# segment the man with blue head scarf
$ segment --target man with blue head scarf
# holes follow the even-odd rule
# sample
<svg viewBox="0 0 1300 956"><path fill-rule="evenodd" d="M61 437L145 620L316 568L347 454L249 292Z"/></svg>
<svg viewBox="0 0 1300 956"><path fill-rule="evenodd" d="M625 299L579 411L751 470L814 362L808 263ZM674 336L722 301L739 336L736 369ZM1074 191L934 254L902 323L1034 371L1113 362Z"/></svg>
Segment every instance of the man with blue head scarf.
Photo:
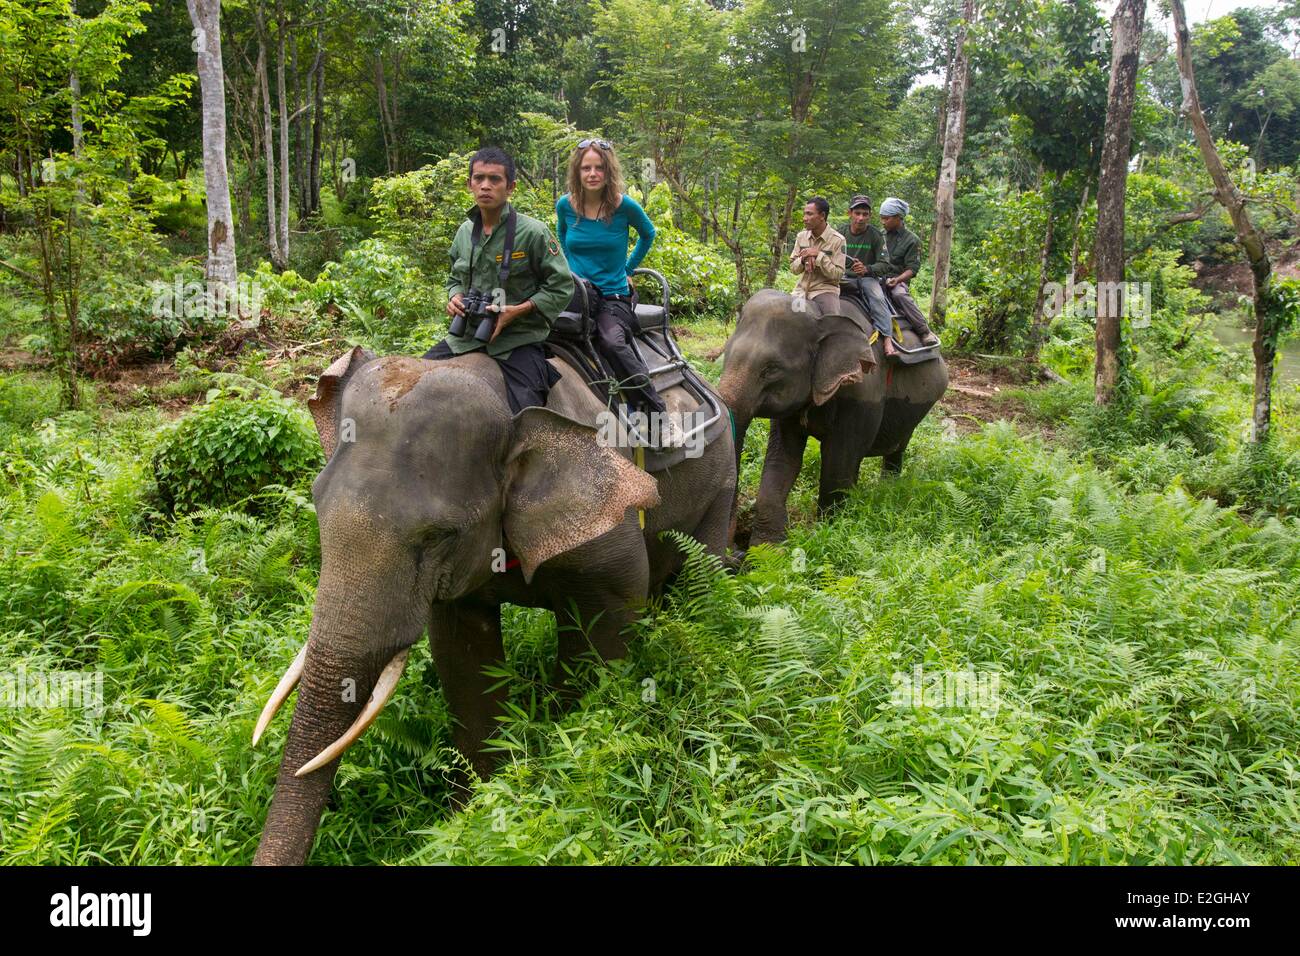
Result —
<svg viewBox="0 0 1300 956"><path fill-rule="evenodd" d="M881 223L885 230L884 248L878 260L870 266L871 275L881 279L890 292L900 312L908 319L924 346L939 343L909 292L907 283L916 275L920 265L920 246L918 237L904 226L903 221L909 210L909 205L901 199L890 197L882 202L880 209ZM886 353L891 352L891 345L886 342Z"/></svg>

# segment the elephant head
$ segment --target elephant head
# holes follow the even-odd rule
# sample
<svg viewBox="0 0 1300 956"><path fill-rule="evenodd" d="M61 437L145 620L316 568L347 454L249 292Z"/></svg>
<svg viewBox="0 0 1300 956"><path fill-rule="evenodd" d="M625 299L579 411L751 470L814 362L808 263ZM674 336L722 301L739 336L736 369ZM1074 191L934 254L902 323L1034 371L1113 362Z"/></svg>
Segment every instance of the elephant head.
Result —
<svg viewBox="0 0 1300 956"><path fill-rule="evenodd" d="M452 601L479 589L491 577L497 547L515 555L528 582L540 563L616 528L629 508L658 504L657 483L616 451L597 444L595 429L538 406L513 416L489 375L499 375L485 355L442 363L398 356L378 358L358 348L338 360L322 376L310 406L328 461L312 488L320 530L321 569L308 641L274 691L254 731L254 743L296 685L298 698L255 864L305 862L342 754L378 715L399 680L410 648L422 636L434 603Z"/></svg>
<svg viewBox="0 0 1300 956"><path fill-rule="evenodd" d="M827 402L843 387L860 382L875 368L878 360L866 333L846 315L819 315L808 309L795 310L792 295L767 288L756 293L745 303L737 327L725 346L725 364L718 391L734 415L738 463L746 430L754 417L781 418Z"/></svg>

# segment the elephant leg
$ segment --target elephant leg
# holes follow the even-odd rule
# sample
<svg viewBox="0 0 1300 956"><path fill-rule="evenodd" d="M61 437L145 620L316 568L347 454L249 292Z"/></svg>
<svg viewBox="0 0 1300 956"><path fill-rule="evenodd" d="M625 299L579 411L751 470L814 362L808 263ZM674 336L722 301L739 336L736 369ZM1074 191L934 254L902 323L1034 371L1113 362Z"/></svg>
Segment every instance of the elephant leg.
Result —
<svg viewBox="0 0 1300 956"><path fill-rule="evenodd" d="M707 548L710 554L720 557L725 557L727 544L731 539L733 524L732 508L735 496L731 485L717 494L692 535Z"/></svg>
<svg viewBox="0 0 1300 956"><path fill-rule="evenodd" d="M577 693L570 681L584 658L600 662L619 659L627 654L627 629L642 613L650 581L650 561L642 534L633 516L618 530L568 554L573 564L556 572L564 575L552 589L551 605L557 619L557 660L551 686L563 702L571 702Z"/></svg>
<svg viewBox="0 0 1300 956"><path fill-rule="evenodd" d="M634 607L583 606L574 601L556 607L558 650L552 688L563 703L572 703L579 694L574 679L585 661L594 663L620 659L626 656L628 643L625 629L638 618L639 609Z"/></svg>
<svg viewBox="0 0 1300 956"><path fill-rule="evenodd" d="M484 668L504 664L499 605L465 600L434 604L430 624L430 639L433 659L455 724L452 740L478 775L485 778L491 774L501 755L485 751L484 742L496 734L498 716L503 715L507 691L501 678L484 675Z"/></svg>
<svg viewBox="0 0 1300 956"><path fill-rule="evenodd" d="M881 477L894 477L901 473L905 451L911 439L909 434L894 451L882 457Z"/></svg>
<svg viewBox="0 0 1300 956"><path fill-rule="evenodd" d="M857 482L862 458L856 435L853 441L845 440L846 436L840 436L822 443L822 453L818 503L818 517L822 518L837 508Z"/></svg>
<svg viewBox="0 0 1300 956"><path fill-rule="evenodd" d="M800 471L808 434L795 417L772 420L757 502L755 506L751 543L778 542L785 540L788 517L787 500Z"/></svg>

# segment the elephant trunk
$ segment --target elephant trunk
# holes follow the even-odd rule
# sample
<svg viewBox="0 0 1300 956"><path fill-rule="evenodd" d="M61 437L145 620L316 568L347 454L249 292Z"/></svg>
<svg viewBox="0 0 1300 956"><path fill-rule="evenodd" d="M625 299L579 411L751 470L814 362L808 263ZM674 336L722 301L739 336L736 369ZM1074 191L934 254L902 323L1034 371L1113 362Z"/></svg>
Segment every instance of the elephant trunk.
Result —
<svg viewBox="0 0 1300 956"><path fill-rule="evenodd" d="M368 600L356 596L356 558L351 558L352 573L334 574L323 566L296 702L270 808L254 860L254 865L301 865L306 862L345 747L336 749L328 761L298 777L297 773L342 738L359 734L358 717L374 717L391 691L409 646L420 637L424 622L407 613L396 619L382 594ZM414 595L414 574L387 576L386 595ZM390 587L395 578L403 579L400 587Z"/></svg>
<svg viewBox="0 0 1300 956"><path fill-rule="evenodd" d="M738 374L729 374L724 369L724 374L719 384L718 391L731 413L734 431L734 439L737 473L739 479L740 464L746 433L753 417L754 403L743 396L743 377Z"/></svg>

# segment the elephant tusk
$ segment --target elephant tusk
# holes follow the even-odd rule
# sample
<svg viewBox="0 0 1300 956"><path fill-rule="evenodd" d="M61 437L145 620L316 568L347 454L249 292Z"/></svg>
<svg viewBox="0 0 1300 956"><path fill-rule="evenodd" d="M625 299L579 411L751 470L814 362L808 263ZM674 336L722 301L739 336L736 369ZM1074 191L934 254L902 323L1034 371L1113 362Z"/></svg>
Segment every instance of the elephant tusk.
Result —
<svg viewBox="0 0 1300 956"><path fill-rule="evenodd" d="M384 708L402 676L409 654L409 648L404 648L393 657L381 673L364 709L346 733L296 772L294 776L301 777L336 759L358 739Z"/></svg>
<svg viewBox="0 0 1300 956"><path fill-rule="evenodd" d="M307 647L305 644L280 680L263 709L254 730L252 745L256 746L260 737L264 732L279 709L299 682L304 669Z"/></svg>

